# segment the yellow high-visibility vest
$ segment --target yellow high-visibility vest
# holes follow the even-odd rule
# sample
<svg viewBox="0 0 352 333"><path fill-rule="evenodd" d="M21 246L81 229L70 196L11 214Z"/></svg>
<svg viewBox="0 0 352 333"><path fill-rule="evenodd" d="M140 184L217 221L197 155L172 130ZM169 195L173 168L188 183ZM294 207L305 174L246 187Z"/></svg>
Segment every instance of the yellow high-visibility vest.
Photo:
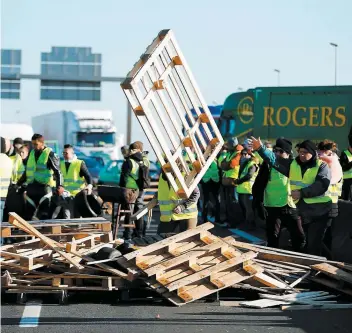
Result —
<svg viewBox="0 0 352 333"><path fill-rule="evenodd" d="M265 189L264 194L264 206L269 207L283 207L287 205L292 208L296 208L296 207L290 194L290 187L289 178L285 176L273 168L271 168L269 180Z"/></svg>
<svg viewBox="0 0 352 333"><path fill-rule="evenodd" d="M249 181L244 182L237 186L237 193L242 194L252 194L252 188L256 177L258 173L258 168ZM253 161L249 161L245 167L242 171L240 175L240 178L248 173L248 170L256 163Z"/></svg>
<svg viewBox="0 0 352 333"><path fill-rule="evenodd" d="M49 157L49 155L52 150L47 146L41 153L37 161L35 159L35 152L33 149L31 152L27 164L26 171L27 183L29 184L35 181L47 185L54 186L55 183L53 177L53 171L47 168L47 164Z"/></svg>
<svg viewBox="0 0 352 333"><path fill-rule="evenodd" d="M63 181L64 181L63 185L66 190L69 191L72 196L74 196L78 194L81 190L85 188L85 181L84 177L80 177L80 173L81 167L83 161L81 160L76 159L71 162L69 167L66 171L66 166L64 161L60 161L60 169L63 176Z"/></svg>
<svg viewBox="0 0 352 333"><path fill-rule="evenodd" d="M172 186L169 186L168 181L164 180L162 176L160 176L158 186L158 201L160 209L160 222L170 222L171 220L175 221L180 220L193 218L197 218L198 214L197 205L193 204L184 210L182 213L178 214L173 213L173 209L184 202L181 198L177 195ZM180 186L179 182L176 183Z"/></svg>
<svg viewBox="0 0 352 333"><path fill-rule="evenodd" d="M319 170L319 166L324 162L318 159L315 166L312 168L307 169L302 179L302 175L301 168L299 164L295 160L291 163L289 175L291 192L293 190L299 190L303 188L307 187L314 183ZM327 195L328 191L320 196L315 197L311 198L302 198L308 204L323 203L331 201L331 198ZM298 200L294 200L294 204L298 202Z"/></svg>

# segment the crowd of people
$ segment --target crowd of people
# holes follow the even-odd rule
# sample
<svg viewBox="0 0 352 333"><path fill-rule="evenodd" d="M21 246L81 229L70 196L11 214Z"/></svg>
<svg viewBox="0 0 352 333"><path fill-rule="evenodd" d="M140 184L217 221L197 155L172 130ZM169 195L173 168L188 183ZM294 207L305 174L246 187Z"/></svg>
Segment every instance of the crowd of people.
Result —
<svg viewBox="0 0 352 333"><path fill-rule="evenodd" d="M334 223L334 219L338 216L338 198L352 202L352 130L349 136L349 147L340 153L333 141L325 140L317 145L310 140L306 140L295 146L296 154L293 154L293 144L286 138L278 138L273 146L270 142L263 142L258 138L253 137L245 139L241 145L236 138L232 138L225 143L221 151L204 175L200 183L204 203L200 205L200 190L197 186L188 199L181 199L171 186L167 175L162 167L157 192L154 199L158 202L160 209L160 220L157 233L173 233L195 228L198 223L209 221L209 203L213 202L214 221L218 226L236 228L244 220L244 228L255 229L257 219L265 220L268 246L279 247L280 234L283 226L289 231L292 247L296 251L320 255L324 248L330 250ZM1 213L3 221L7 221L9 211L17 212L26 219L75 218L80 216L80 212L75 203L76 198L85 190L87 195L91 194L93 188L92 179L84 162L75 156L73 147L69 144L65 145L62 160L46 145L42 134L33 134L31 151L21 138L16 138L11 146L9 139L1 138L0 172L1 182ZM143 194L145 189L149 187L149 172L150 162L141 142L137 141L127 146L122 146L121 151L124 158L119 186L137 192L134 213L143 208ZM135 228L125 228L124 235L125 240L146 235L146 223L142 216L135 223ZM239 218L237 206L241 210L243 217ZM198 210L202 218L198 222Z"/></svg>
<svg viewBox="0 0 352 333"><path fill-rule="evenodd" d="M293 149L291 141L285 138L278 138L272 148L270 142L263 142L258 138L252 137L247 139L240 145L235 137L225 143L223 149L203 178L201 183L204 200L202 215L203 221L207 220L209 196L212 196L215 203L215 223L221 226L236 228L241 223L236 206L240 207L245 223L244 228L255 229L258 217L266 222L267 246L278 247L282 227L286 227L290 234L291 243L294 250L319 255L323 253L328 256L330 252L334 221L338 214L338 198L352 202L352 131L349 136L349 148L339 153L335 143L329 140L324 140L317 145L310 140L306 140L296 145L296 154L293 154ZM221 202L225 203L224 214L220 214L220 206Z"/></svg>

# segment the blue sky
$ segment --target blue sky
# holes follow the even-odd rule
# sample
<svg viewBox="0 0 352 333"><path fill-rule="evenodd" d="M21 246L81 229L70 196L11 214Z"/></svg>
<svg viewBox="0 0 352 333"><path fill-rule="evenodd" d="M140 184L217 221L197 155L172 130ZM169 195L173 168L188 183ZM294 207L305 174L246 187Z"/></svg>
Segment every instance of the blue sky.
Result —
<svg viewBox="0 0 352 333"><path fill-rule="evenodd" d="M222 104L227 95L240 88L246 89L258 86L276 86L277 78L274 68L281 69L281 85L329 85L334 83L334 51L329 42L338 43L338 84L352 84L352 1L346 0L265 0L240 1L236 0L205 0L151 1L135 0L131 1L109 0L56 0L1 0L1 47L22 49L22 73L40 73L40 52L49 52L52 46L91 46L94 53L103 53L103 76L124 76L159 31L165 28L172 28L206 100L210 105L215 101ZM126 122L126 101L119 85L108 83L103 84L102 101L92 103L39 101L39 82L26 81L22 82L21 101L1 100L3 123L18 120L29 123L32 116L60 109L112 109L119 132L125 132ZM133 139L140 139L142 134L135 120Z"/></svg>

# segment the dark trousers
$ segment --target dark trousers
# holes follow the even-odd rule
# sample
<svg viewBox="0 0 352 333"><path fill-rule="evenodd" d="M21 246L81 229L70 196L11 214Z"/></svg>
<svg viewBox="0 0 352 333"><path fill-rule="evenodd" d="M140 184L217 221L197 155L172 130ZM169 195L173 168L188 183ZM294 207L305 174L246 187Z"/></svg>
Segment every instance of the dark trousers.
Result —
<svg viewBox="0 0 352 333"><path fill-rule="evenodd" d="M219 182L215 182L212 180L207 181L209 182L202 182L203 197L202 218L203 222L207 221L208 210L208 206L207 205L210 201L212 195L214 202L215 200L215 222L220 222L220 209L219 192L220 184Z"/></svg>
<svg viewBox="0 0 352 333"><path fill-rule="evenodd" d="M245 219L246 223L253 226L254 224L255 226L255 221L254 212L252 207L253 197L251 194L245 194L239 193L238 196L239 200L239 204L240 206Z"/></svg>
<svg viewBox="0 0 352 333"><path fill-rule="evenodd" d="M236 210L234 209L235 199L234 193L235 189L234 186L225 186L224 188L225 192L225 196L226 214L227 222L231 225L235 226L237 224L236 221Z"/></svg>
<svg viewBox="0 0 352 333"><path fill-rule="evenodd" d="M307 253L320 256L322 253L323 246L323 242L327 228L332 222L332 217L330 217L329 213L318 217L302 217L303 227L306 237L307 242L305 250Z"/></svg>
<svg viewBox="0 0 352 333"><path fill-rule="evenodd" d="M294 251L303 251L306 243L304 230L303 230L301 218L299 217L297 209L293 209L287 205L283 207L265 207L268 214L266 220L266 230L268 246L270 247L279 248L279 240L281 232L282 227L285 226L289 231Z"/></svg>
<svg viewBox="0 0 352 333"><path fill-rule="evenodd" d="M52 188L48 185L46 185L34 182L34 183L29 184L26 190L27 192L27 196L31 199L33 200L37 207L38 207L41 198L52 191ZM49 199L45 199L40 205L40 207L37 213L37 218L42 219L46 219L51 218L50 214L50 210L51 200ZM35 209L32 205L27 202L26 206L26 210L28 210L28 214L31 215L31 217L27 216L27 219L32 217L33 212L34 213ZM32 213L30 214L31 211Z"/></svg>
<svg viewBox="0 0 352 333"><path fill-rule="evenodd" d="M342 191L341 198L344 200L348 201L352 201L352 179L345 179L343 180Z"/></svg>
<svg viewBox="0 0 352 333"><path fill-rule="evenodd" d="M145 226L144 225L144 217L143 217L138 220L135 221L135 227L134 229L130 228L125 228L123 234L123 238L127 240L131 239L131 237L141 237L145 236L146 230ZM143 208L144 204L142 199L143 193L141 190L135 202L133 211L135 214L138 210ZM129 224L129 218L125 220L125 224Z"/></svg>

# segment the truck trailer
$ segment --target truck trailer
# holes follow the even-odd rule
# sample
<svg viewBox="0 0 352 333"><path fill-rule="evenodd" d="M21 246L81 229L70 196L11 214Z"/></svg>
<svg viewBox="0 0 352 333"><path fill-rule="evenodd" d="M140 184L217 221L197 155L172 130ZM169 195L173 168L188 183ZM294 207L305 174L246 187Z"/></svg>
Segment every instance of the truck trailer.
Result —
<svg viewBox="0 0 352 333"><path fill-rule="evenodd" d="M260 87L241 92L234 93L227 97L224 103L219 122L220 131L224 138L237 136L240 140L251 135L275 142L278 137L284 137L292 140L293 144L308 139L317 142L327 139L332 140L338 144L339 149L344 149L348 143L348 135L352 122L352 86L308 86L304 87Z"/></svg>
<svg viewBox="0 0 352 333"><path fill-rule="evenodd" d="M120 154L118 147L121 144L117 142L117 133L112 118L112 111L108 110L64 110L40 115L32 118L32 126L35 132L43 135L46 140L57 140L61 153L65 144L70 144L74 147L76 152L82 153L88 156L100 156L105 160L118 159Z"/></svg>

